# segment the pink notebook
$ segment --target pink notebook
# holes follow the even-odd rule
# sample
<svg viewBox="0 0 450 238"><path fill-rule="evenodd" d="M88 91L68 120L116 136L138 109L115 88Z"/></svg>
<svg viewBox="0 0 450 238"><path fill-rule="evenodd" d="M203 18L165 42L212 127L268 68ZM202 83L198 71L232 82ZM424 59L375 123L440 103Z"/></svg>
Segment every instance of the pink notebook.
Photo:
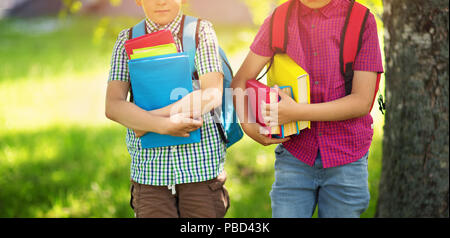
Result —
<svg viewBox="0 0 450 238"><path fill-rule="evenodd" d="M267 136L272 137L272 134L278 134L280 131L275 128L271 128L264 124L262 115L261 110L261 104L263 101L268 104L274 101L278 101L278 95L277 91L258 81L254 79L246 81L246 86L248 94L248 98L250 105L250 111L258 124L265 128L272 133ZM272 132L276 131L276 133Z"/></svg>

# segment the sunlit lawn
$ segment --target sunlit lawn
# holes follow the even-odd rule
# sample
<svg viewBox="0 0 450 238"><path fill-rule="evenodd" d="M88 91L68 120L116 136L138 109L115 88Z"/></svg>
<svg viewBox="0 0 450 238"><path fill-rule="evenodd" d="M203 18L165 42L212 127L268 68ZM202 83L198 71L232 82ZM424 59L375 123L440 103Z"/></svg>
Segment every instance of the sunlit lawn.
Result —
<svg viewBox="0 0 450 238"><path fill-rule="evenodd" d="M137 20L131 19L100 20L99 18L70 18L63 22L56 19L24 20L0 20L0 217L134 217L129 205L129 167L130 159L125 147L125 128L109 121L104 116L104 99L111 51L119 30L133 24ZM243 141L228 150L226 166L228 177L226 185L230 193L232 205L226 217L271 217L269 192L273 182L274 146L263 147L246 137ZM217 27L218 36L231 59L233 68L237 69L255 33L254 29ZM372 198L369 209L362 217L373 217L377 198L377 190L381 165L381 119L377 116L375 135L369 161L370 176L369 180ZM240 44L229 45L231 37L238 37ZM100 25L109 26L105 28L95 28Z"/></svg>

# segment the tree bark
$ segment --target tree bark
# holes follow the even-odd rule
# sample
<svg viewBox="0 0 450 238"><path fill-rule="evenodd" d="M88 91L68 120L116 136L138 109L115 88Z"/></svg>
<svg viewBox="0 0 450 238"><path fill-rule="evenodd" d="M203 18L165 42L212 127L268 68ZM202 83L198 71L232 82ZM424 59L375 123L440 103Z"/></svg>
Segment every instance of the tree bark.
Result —
<svg viewBox="0 0 450 238"><path fill-rule="evenodd" d="M383 143L383 161L379 192L379 196L376 217L449 217L449 211L449 94L449 50L448 35L449 29L448 0L383 0L384 7L383 20L385 29L386 83L386 112Z"/></svg>

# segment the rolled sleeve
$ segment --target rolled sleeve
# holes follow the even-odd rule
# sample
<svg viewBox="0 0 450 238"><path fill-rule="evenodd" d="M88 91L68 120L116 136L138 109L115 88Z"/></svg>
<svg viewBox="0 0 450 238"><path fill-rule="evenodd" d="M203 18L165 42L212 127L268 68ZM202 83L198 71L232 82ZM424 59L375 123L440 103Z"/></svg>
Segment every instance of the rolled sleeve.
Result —
<svg viewBox="0 0 450 238"><path fill-rule="evenodd" d="M270 24L271 16L270 16L265 19L265 20L261 27L260 27L258 32L251 46L250 45L250 50L254 53L261 56L267 57L271 57L274 55L274 51L271 49L269 39L270 41Z"/></svg>
<svg viewBox="0 0 450 238"><path fill-rule="evenodd" d="M118 37L114 46L112 55L110 71L108 81L118 80L122 81L129 82L130 80L128 65L128 57L125 50L124 44L128 39L128 35L129 29L125 29L119 33Z"/></svg>
<svg viewBox="0 0 450 238"><path fill-rule="evenodd" d="M223 73L222 65L221 63L219 51L219 46L216 34L211 23L207 21L203 20L200 23L199 35L199 39L198 46L195 58L196 69L199 76L212 72L218 72Z"/></svg>

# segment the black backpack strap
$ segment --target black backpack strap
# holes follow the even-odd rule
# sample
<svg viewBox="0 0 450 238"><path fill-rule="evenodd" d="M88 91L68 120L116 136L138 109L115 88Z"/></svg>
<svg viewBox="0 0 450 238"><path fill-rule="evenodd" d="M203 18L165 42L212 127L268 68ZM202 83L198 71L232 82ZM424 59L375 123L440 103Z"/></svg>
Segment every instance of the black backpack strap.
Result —
<svg viewBox="0 0 450 238"><path fill-rule="evenodd" d="M344 26L342 30L340 44L340 69L345 81L345 94L347 95L351 94L353 77L354 73L353 67L355 59L362 45L362 39L364 30L365 23L369 15L370 10L363 5L352 0L349 7L346 18Z"/></svg>
<svg viewBox="0 0 450 238"><path fill-rule="evenodd" d="M144 30L145 34L148 34L148 30L146 25L146 21L144 19L143 21L143 25L142 23L141 25L142 21L133 27L129 28L128 36L128 40L135 38L133 36L133 31L134 27L139 26L140 26L140 25L144 27ZM129 101L134 103L134 99L131 85L130 88L130 99Z"/></svg>
<svg viewBox="0 0 450 238"><path fill-rule="evenodd" d="M129 86L130 96L129 101L133 103L134 103L134 98L132 89L131 85L131 81L130 83L130 88ZM132 35L133 35L132 31L133 33L133 28L132 26L129 30L128 38L129 40L133 38ZM129 79L131 80L131 78Z"/></svg>

